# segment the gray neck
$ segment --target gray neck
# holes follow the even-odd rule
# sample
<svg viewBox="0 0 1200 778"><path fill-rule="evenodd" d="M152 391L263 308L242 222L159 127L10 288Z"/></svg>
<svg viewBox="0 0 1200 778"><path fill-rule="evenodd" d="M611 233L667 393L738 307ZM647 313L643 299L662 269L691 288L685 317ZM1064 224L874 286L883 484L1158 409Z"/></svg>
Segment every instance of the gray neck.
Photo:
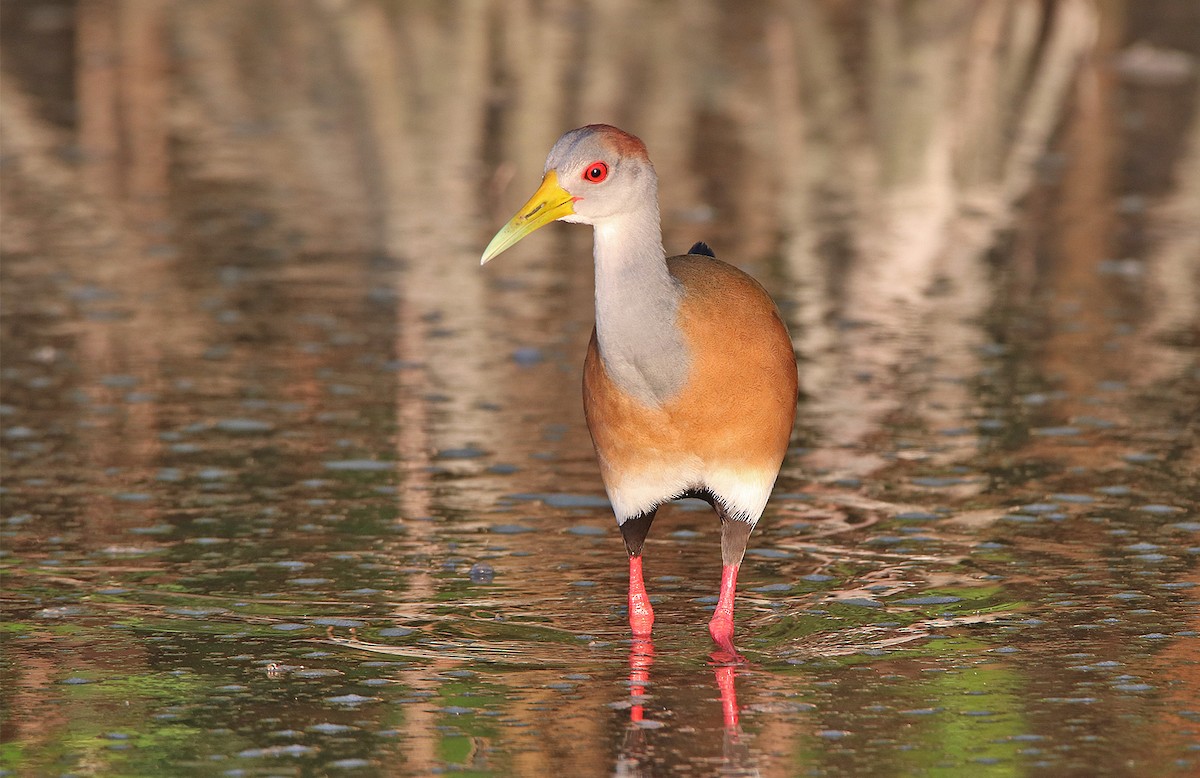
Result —
<svg viewBox="0 0 1200 778"><path fill-rule="evenodd" d="M678 393L684 385L690 359L677 319L683 289L668 273L656 206L609 218L595 226L594 245L596 312L596 328L599 351L608 374L623 391L650 405L660 405Z"/></svg>

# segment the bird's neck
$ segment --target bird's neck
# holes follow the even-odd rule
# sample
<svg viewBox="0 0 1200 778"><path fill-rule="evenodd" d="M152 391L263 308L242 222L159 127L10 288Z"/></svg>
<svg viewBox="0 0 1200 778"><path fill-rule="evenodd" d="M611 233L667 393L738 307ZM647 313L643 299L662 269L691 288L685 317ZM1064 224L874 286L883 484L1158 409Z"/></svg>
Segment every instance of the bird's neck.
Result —
<svg viewBox="0 0 1200 778"><path fill-rule="evenodd" d="M662 243L657 204L634 213L613 217L596 224L594 238L596 330L599 351L608 374L620 389L648 405L660 405L678 393L684 385L690 359L677 319L684 290L668 271Z"/></svg>

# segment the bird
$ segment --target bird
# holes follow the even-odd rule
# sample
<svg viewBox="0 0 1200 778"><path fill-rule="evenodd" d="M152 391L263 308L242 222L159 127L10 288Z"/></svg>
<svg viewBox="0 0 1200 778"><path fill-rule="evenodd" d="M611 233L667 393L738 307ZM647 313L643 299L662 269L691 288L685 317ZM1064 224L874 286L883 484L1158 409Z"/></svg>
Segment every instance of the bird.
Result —
<svg viewBox="0 0 1200 778"><path fill-rule="evenodd" d="M752 531L762 515L788 448L799 395L795 354L785 322L768 292L747 273L719 259L704 242L694 244L686 255L666 257L660 223L657 175L642 139L608 124L591 124L564 133L549 151L539 189L489 243L481 257L482 266L533 232L555 220L592 226L595 282L595 322L583 366L583 406L605 488L622 535L629 562L628 617L634 639L650 639L655 616L644 583L642 557L646 539L659 506L682 497L697 497L710 503L721 522L722 571L718 601L708 626L718 650L740 661L733 643L733 615L738 573Z"/></svg>

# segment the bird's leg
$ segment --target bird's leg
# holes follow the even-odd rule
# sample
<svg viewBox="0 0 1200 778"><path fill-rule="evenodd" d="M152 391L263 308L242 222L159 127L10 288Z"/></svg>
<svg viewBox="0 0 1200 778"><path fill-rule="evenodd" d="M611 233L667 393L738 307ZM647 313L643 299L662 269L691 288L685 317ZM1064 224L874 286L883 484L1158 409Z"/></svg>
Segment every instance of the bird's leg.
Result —
<svg viewBox="0 0 1200 778"><path fill-rule="evenodd" d="M629 621L632 633L637 638L645 639L650 637L654 619L654 614L643 582L642 565L642 558L640 554L630 557L628 604Z"/></svg>
<svg viewBox="0 0 1200 778"><path fill-rule="evenodd" d="M645 539L655 515L655 509L620 523L620 527L629 558L628 614L631 631L636 638L648 638L651 634L654 619L654 615L644 583L642 568L642 551Z"/></svg>
<svg viewBox="0 0 1200 778"><path fill-rule="evenodd" d="M740 659L733 645L732 639L734 627L733 616L737 577L749 535L753 527L749 522L729 516L718 502L716 507L722 521L722 550L723 564L721 585L718 602L709 625L710 634L721 650L731 655L735 659Z"/></svg>
<svg viewBox="0 0 1200 778"><path fill-rule="evenodd" d="M721 650L735 656L738 655L732 641L734 628L733 617L734 602L739 565L723 565L719 599L713 616L709 623L709 630L713 640Z"/></svg>

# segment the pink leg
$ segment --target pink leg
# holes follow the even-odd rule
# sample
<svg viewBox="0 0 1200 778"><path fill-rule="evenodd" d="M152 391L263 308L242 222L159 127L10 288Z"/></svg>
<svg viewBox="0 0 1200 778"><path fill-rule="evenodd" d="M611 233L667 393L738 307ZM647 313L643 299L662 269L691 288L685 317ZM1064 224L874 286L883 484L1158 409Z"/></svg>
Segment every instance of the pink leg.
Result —
<svg viewBox="0 0 1200 778"><path fill-rule="evenodd" d="M648 638L651 634L654 618L653 611L644 584L642 570L642 558L640 554L630 556L628 608L630 625L633 635L638 638Z"/></svg>
<svg viewBox="0 0 1200 778"><path fill-rule="evenodd" d="M740 658L733 645L732 640L734 627L733 614L737 577L739 565L724 565L723 570L719 598L714 614L709 624L710 634L721 650L730 654L735 658Z"/></svg>

